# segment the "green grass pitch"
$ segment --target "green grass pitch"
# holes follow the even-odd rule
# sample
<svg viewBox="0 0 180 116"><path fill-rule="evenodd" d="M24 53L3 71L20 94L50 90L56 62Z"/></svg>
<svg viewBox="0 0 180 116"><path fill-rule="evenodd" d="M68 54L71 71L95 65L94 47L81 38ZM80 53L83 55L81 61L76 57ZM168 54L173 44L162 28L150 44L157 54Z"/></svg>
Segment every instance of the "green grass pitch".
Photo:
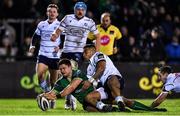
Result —
<svg viewBox="0 0 180 116"><path fill-rule="evenodd" d="M162 103L159 107L163 108L167 108L168 111L166 112L155 112L141 111L137 111L133 110L130 112L122 112L104 113L91 113L83 111L81 104L78 103L78 107L77 107L76 111L66 110L64 110L64 99L60 99L57 101L56 108L45 112L41 111L38 107L35 99L0 99L0 115L83 115L95 115L93 116L99 115L103 115L101 116L107 115L111 116L124 115L180 115L180 99L169 99ZM152 101L153 100L147 99L143 100L137 99L139 101L147 105L149 105Z"/></svg>

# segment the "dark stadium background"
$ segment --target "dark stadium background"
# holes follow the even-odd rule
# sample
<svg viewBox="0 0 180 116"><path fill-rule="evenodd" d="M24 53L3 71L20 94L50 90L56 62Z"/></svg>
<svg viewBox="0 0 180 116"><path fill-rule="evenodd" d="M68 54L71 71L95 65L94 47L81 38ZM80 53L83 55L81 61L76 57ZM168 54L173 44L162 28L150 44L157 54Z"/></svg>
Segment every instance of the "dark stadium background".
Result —
<svg viewBox="0 0 180 116"><path fill-rule="evenodd" d="M118 27L123 35L122 39L117 43L120 50L115 56L114 62L122 73L126 81L127 88L124 90L127 90L123 93L129 97L147 98L156 96L160 87L153 87L149 90L144 90L139 84L142 77L146 77L149 82L146 86L152 85L151 80L153 75L155 74L154 69L159 66L167 64L172 66L175 71L180 71L180 19L179 15L180 11L180 0L84 0L88 7L87 16L95 20L96 23L99 24L101 14L106 11L111 13L112 24ZM29 54L28 51L31 37L39 21L46 19L46 7L51 3L55 3L60 7L58 20L60 20L67 14L73 13L73 7L77 0L0 0L0 81L0 92L1 90L0 98L34 97L39 91L38 87L33 75L35 74L35 65L37 50L35 55ZM156 32L158 36L155 40L152 35L152 31ZM79 68L84 69L85 64ZM130 42L130 40L134 40L134 42ZM125 92L127 91L132 91L129 93ZM24 87L22 83L24 83Z"/></svg>

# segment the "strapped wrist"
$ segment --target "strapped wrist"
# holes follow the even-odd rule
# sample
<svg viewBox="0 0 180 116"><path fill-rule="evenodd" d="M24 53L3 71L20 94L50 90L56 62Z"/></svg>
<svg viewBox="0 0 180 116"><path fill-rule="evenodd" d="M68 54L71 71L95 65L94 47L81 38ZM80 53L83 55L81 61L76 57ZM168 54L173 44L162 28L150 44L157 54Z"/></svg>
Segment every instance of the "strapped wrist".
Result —
<svg viewBox="0 0 180 116"><path fill-rule="evenodd" d="M91 83L92 83L96 80L92 77L87 80Z"/></svg>
<svg viewBox="0 0 180 116"><path fill-rule="evenodd" d="M36 47L31 45L30 48L31 49Z"/></svg>

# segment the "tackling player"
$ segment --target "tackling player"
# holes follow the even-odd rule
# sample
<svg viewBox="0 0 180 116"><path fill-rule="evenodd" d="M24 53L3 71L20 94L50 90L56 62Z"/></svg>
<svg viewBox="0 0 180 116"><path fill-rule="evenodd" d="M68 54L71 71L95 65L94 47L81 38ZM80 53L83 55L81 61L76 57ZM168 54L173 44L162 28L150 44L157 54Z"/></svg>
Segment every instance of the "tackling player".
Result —
<svg viewBox="0 0 180 116"><path fill-rule="evenodd" d="M44 95L47 99L52 100L56 99L56 95L60 95L60 97L64 97L70 94L72 94L83 106L84 110L89 111L98 111L109 112L113 110L111 105L107 105L100 101L98 100L103 99L104 94L103 89L101 89L94 91L94 87L92 86L91 86L85 91L82 90L83 82L84 81L88 79L85 74L84 74L79 70L73 70L71 64L70 60L66 59L62 59L59 63L59 69L62 74L62 75L56 83L53 89L48 93L44 93Z"/></svg>
<svg viewBox="0 0 180 116"><path fill-rule="evenodd" d="M153 108L158 106L165 100L167 96L170 91L173 91L177 93L180 93L180 73L172 73L172 68L169 66L164 66L160 68L159 73L159 78L162 82L163 80L164 85L162 91L159 95L153 102L151 105L152 108L153 106Z"/></svg>
<svg viewBox="0 0 180 116"><path fill-rule="evenodd" d="M126 98L121 95L121 91L124 87L124 80L121 75L108 56L100 52L96 52L95 47L94 45L88 45L84 47L84 51L83 55L85 59L89 61L89 64L87 69L87 73L88 77L91 77L88 79L89 80L84 82L83 89L87 90L86 89L93 84L94 85L98 85L94 83L96 83L99 81L101 82L105 92L107 96L104 98L108 98L108 102L109 100L112 104L115 100L115 102L118 106L120 111L125 111L125 105L130 108L136 110L156 111L167 111L163 109L154 109L143 104L139 102L129 99Z"/></svg>
<svg viewBox="0 0 180 116"><path fill-rule="evenodd" d="M83 49L86 44L88 33L91 32L94 34L96 41L96 48L98 51L100 43L99 38L99 33L96 27L95 22L91 19L85 16L87 8L86 4L83 2L77 2L74 7L74 14L66 15L61 21L59 26L54 32L51 37L52 42L53 41L56 41L57 37L63 32L65 33L65 39L62 53L61 58L65 58L72 59L79 63L80 60L81 62L82 57ZM68 101L75 101L73 98L72 96L67 96L67 101L65 105L65 109L69 109L72 105L76 105L75 104L75 102L72 102L73 104L68 104L71 103L71 102ZM75 108L74 106L73 107Z"/></svg>
<svg viewBox="0 0 180 116"><path fill-rule="evenodd" d="M61 23L57 20L58 12L58 6L54 4L50 4L47 8L47 13L48 19L39 23L32 38L31 46L30 46L29 50L32 54L34 52L36 45L37 41L41 40L40 41L40 47L39 51L38 56L36 67L36 71L38 78L40 87L41 87L43 91L47 92L50 91L50 85L49 87L50 83L52 88L53 87L55 82L56 82L58 74L57 70L58 68L57 64L59 60L60 56L60 49L59 51L60 39L58 35L58 39L54 42L53 43L50 39L51 35L54 31L59 25ZM50 76L50 82L47 82L45 78L45 74L47 70L49 70Z"/></svg>
<svg viewBox="0 0 180 116"><path fill-rule="evenodd" d="M121 91L124 87L124 80L121 75L120 73L114 65L113 63L108 56L100 52L96 52L94 45L88 45L84 47L84 50L83 57L86 58L84 59L89 61L89 64L87 68L87 74L90 78L88 79L90 80L85 82L83 88L86 89L93 83L99 80L107 93L111 93L107 96L112 96L112 97L116 102L116 103L121 111L124 111L125 109L124 102L123 104L123 99L121 93Z"/></svg>

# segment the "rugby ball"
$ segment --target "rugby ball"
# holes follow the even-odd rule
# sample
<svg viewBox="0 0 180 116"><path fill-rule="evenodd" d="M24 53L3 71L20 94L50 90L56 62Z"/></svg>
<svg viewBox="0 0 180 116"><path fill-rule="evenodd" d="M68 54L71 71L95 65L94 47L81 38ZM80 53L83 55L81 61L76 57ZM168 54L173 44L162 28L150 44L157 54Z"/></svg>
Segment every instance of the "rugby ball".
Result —
<svg viewBox="0 0 180 116"><path fill-rule="evenodd" d="M43 111L45 111L49 109L50 107L50 105L48 99L47 99L43 96L42 95L38 95L37 98L37 103L39 108Z"/></svg>

